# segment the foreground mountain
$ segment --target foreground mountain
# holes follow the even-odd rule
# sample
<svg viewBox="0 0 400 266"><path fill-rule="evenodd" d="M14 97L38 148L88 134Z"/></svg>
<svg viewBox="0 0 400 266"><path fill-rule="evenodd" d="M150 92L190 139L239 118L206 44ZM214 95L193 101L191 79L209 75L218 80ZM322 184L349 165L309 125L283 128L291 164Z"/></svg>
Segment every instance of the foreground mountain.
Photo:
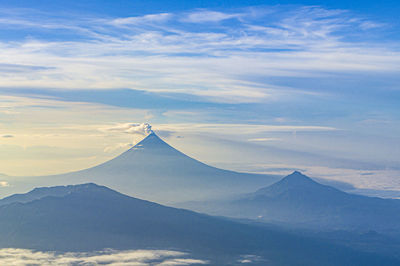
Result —
<svg viewBox="0 0 400 266"><path fill-rule="evenodd" d="M245 224L200 214L189 211L167 207L154 203L137 199L121 194L106 187L93 184L85 184L74 186L38 189L29 194L12 197L0 207L0 248L22 248L47 251L89 251L107 248L120 249L165 249L189 252L193 257L209 261L212 265L238 265L240 258L256 258L252 264L265 265L399 265L400 261L394 258L381 256L376 254L360 252L313 238L302 237L276 229Z"/></svg>
<svg viewBox="0 0 400 266"><path fill-rule="evenodd" d="M86 188L86 186L77 186L69 185L67 186L45 187L36 188L29 192L28 193L16 194L6 197L0 200L0 206L9 204L14 203L25 203L40 199L46 197L50 196L54 196L61 197L66 195Z"/></svg>
<svg viewBox="0 0 400 266"><path fill-rule="evenodd" d="M167 203L191 200L218 198L245 192L250 192L279 180L277 176L240 173L216 168L207 165L185 155L172 147L159 138L155 133L152 133L136 145L116 158L90 169L60 175L26 178L11 178L6 180L11 184L7 191L22 192L38 186L53 186L91 182L100 183L127 194L138 196L142 198L158 202Z"/></svg>
<svg viewBox="0 0 400 266"><path fill-rule="evenodd" d="M255 219L259 221L269 222L319 230L347 230L365 232L372 230L389 235L400 235L400 200L376 198L346 193L335 188L320 184L299 172L295 172L272 185L234 199L204 203L198 202L183 204L183 206L197 210L215 214L241 218Z"/></svg>

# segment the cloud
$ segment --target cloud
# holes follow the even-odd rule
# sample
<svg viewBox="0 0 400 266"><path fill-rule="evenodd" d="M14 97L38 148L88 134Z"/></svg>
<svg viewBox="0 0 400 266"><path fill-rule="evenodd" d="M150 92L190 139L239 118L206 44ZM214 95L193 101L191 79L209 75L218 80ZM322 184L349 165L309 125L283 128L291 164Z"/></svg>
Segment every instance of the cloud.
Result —
<svg viewBox="0 0 400 266"><path fill-rule="evenodd" d="M148 14L150 15L132 17L118 18L111 21L109 23L116 26L136 25L140 24L153 23L157 23L164 22L171 18L173 14L165 13L161 13L157 14Z"/></svg>
<svg viewBox="0 0 400 266"><path fill-rule="evenodd" d="M84 253L72 252L66 253L44 252L22 249L6 248L8 249L0 249L0 264L3 265L17 266L28 265L113 265L117 266L140 265L180 265L203 264L207 264L207 262L203 260L188 258L189 254L181 252L165 250L127 250L123 251L107 250L96 252Z"/></svg>
<svg viewBox="0 0 400 266"><path fill-rule="evenodd" d="M133 146L133 144L131 143L118 143L118 144L110 146L105 147L104 150L105 153L111 153L118 150L122 149L126 149Z"/></svg>
<svg viewBox="0 0 400 266"><path fill-rule="evenodd" d="M214 11L206 10L204 10L200 11L192 12L182 19L182 21L186 22L195 23L218 22L219 22L223 20L235 18L239 18L244 15L242 14L232 14Z"/></svg>
<svg viewBox="0 0 400 266"><path fill-rule="evenodd" d="M142 124L136 123L125 123L123 124L119 124L115 126L102 129L107 131L114 132L121 132L131 134L137 134L146 136L152 133L152 128L150 124L146 123L140 123Z"/></svg>
<svg viewBox="0 0 400 266"><path fill-rule="evenodd" d="M15 136L8 134L4 135L2 135L2 138L12 138Z"/></svg>
<svg viewBox="0 0 400 266"><path fill-rule="evenodd" d="M156 126L157 130L164 130L172 132L185 133L183 132L216 134L235 135L255 134L259 133L268 132L313 132L334 131L339 130L333 127L320 126L294 125L274 125L252 124L227 124L229 123L222 124L194 123L180 123L174 124L157 124ZM278 139L266 138L254 138L248 141L257 141L276 140Z"/></svg>
<svg viewBox="0 0 400 266"><path fill-rule="evenodd" d="M0 181L0 187L9 187L10 186L8 182L6 181Z"/></svg>
<svg viewBox="0 0 400 266"><path fill-rule="evenodd" d="M77 148L58 146L38 145L24 146L12 144L0 144L0 160L8 161L17 160L43 160L56 159L60 160L65 159L71 159L86 158L94 155L90 152L86 151L86 149L82 148Z"/></svg>
<svg viewBox="0 0 400 266"><path fill-rule="evenodd" d="M25 73L32 72L43 71L53 69L50 67L38 66L32 65L28 65L8 64L1 64L0 62L0 73Z"/></svg>
<svg viewBox="0 0 400 266"><path fill-rule="evenodd" d="M242 264L245 264L252 263L250 264L264 262L265 264L269 264L266 260L259 256L255 255L242 255L238 262Z"/></svg>
<svg viewBox="0 0 400 266"><path fill-rule="evenodd" d="M262 142L277 141L281 139L278 138L251 138L253 139L248 139L248 141L255 142Z"/></svg>
<svg viewBox="0 0 400 266"><path fill-rule="evenodd" d="M167 260L156 265L162 266L183 265L189 265L194 264L198 265L203 264L208 264L207 261L194 259L188 259L177 258L173 259Z"/></svg>
<svg viewBox="0 0 400 266"><path fill-rule="evenodd" d="M161 13L134 17L90 18L76 16L55 18L50 14L40 14L43 20L38 20L38 16L31 15L34 11L5 14L0 23L4 29L17 21L32 28L29 32L31 38L17 39L12 42L0 40L0 55L5 72L0 72L3 87L31 87L77 89L84 88L111 89L130 88L147 91L176 93L183 92L201 97L206 100L233 103L274 101L302 95L308 97L320 95L310 88L294 85L286 86L274 81L277 77L319 78L334 75L347 75L351 73L355 79L362 73L388 74L396 76L400 58L400 54L389 41L371 41L369 30L376 29L378 24L364 19L355 19L355 15L345 11L324 9L319 7L274 7L255 16L255 9L245 9L233 12L223 12L205 9L173 14ZM234 25L227 24L222 28L216 22L236 18ZM351 37L360 29L365 29L358 41L351 41ZM9 67L14 64L18 66L38 66L38 71L30 71L24 67ZM49 40L42 39L40 33L44 27ZM59 29L69 29L64 39ZM202 23L208 27L195 27L192 23ZM23 33L23 29L15 28Z"/></svg>

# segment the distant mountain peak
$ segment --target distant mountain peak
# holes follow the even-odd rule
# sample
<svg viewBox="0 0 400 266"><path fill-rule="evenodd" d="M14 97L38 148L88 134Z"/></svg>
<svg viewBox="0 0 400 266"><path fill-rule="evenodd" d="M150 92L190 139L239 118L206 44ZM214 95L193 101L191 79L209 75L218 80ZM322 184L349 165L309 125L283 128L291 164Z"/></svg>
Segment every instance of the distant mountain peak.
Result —
<svg viewBox="0 0 400 266"><path fill-rule="evenodd" d="M305 175L298 171L294 171L293 173L285 177L281 180L270 186L274 186L274 185L282 187L293 188L317 187L323 186L309 177Z"/></svg>
<svg viewBox="0 0 400 266"><path fill-rule="evenodd" d="M293 173L283 178L280 182L282 181L291 182L297 182L295 183L302 182L300 183L309 182L316 183L316 182L312 180L312 179L298 171L294 171Z"/></svg>
<svg viewBox="0 0 400 266"><path fill-rule="evenodd" d="M273 195L288 191L313 191L316 189L318 190L323 187L323 188L328 187L318 183L307 176L303 174L298 171L294 171L293 173L285 177L279 181L267 187L262 188L255 192L255 195L266 195L268 194Z"/></svg>

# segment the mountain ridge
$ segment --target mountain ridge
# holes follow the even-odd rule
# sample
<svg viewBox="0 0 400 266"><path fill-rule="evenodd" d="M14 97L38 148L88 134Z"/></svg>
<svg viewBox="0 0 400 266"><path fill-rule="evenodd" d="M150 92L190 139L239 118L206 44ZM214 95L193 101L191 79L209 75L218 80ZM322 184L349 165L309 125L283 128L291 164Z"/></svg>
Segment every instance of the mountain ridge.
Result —
<svg viewBox="0 0 400 266"><path fill-rule="evenodd" d="M93 184L83 184L67 188L73 192L60 196L49 196L23 203L12 203L0 206L0 248L23 248L44 251L92 251L106 248L121 249L160 249L177 250L191 253L194 257L208 260L213 265L239 265L238 260L247 254L252 254L258 259L251 265L265 265L266 263L276 265L342 265L347 263L353 265L396 265L400 261L394 257L357 251L346 247L329 243L323 240L299 236L288 232L259 226L244 224L229 220L165 206L125 195L106 187Z"/></svg>
<svg viewBox="0 0 400 266"><path fill-rule="evenodd" d="M86 184L72 185L63 186L45 187L41 187L35 188L30 191L26 193L22 193L14 194L10 196L0 199L0 206L15 203L26 203L46 197L50 196L57 197L62 197L69 194L80 190L84 190L90 188L97 188L97 189L101 188L103 189L107 187L103 186L100 186L94 183L84 183Z"/></svg>

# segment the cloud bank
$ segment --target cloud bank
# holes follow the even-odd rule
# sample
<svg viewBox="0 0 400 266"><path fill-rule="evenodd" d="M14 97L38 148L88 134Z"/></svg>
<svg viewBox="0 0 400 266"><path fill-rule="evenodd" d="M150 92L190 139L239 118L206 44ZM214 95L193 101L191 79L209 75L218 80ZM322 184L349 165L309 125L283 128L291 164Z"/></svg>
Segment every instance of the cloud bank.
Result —
<svg viewBox="0 0 400 266"><path fill-rule="evenodd" d="M76 265L98 265L125 266L138 265L142 266L151 265L189 265L194 264L198 265L207 263L207 261L189 258L187 253L165 250L128 250L124 251L106 250L100 252L86 253L66 253L42 252L24 249L17 249L9 248L7 249L0 249L0 264L3 265L15 266L36 265L48 266L53 265L61 266Z"/></svg>

